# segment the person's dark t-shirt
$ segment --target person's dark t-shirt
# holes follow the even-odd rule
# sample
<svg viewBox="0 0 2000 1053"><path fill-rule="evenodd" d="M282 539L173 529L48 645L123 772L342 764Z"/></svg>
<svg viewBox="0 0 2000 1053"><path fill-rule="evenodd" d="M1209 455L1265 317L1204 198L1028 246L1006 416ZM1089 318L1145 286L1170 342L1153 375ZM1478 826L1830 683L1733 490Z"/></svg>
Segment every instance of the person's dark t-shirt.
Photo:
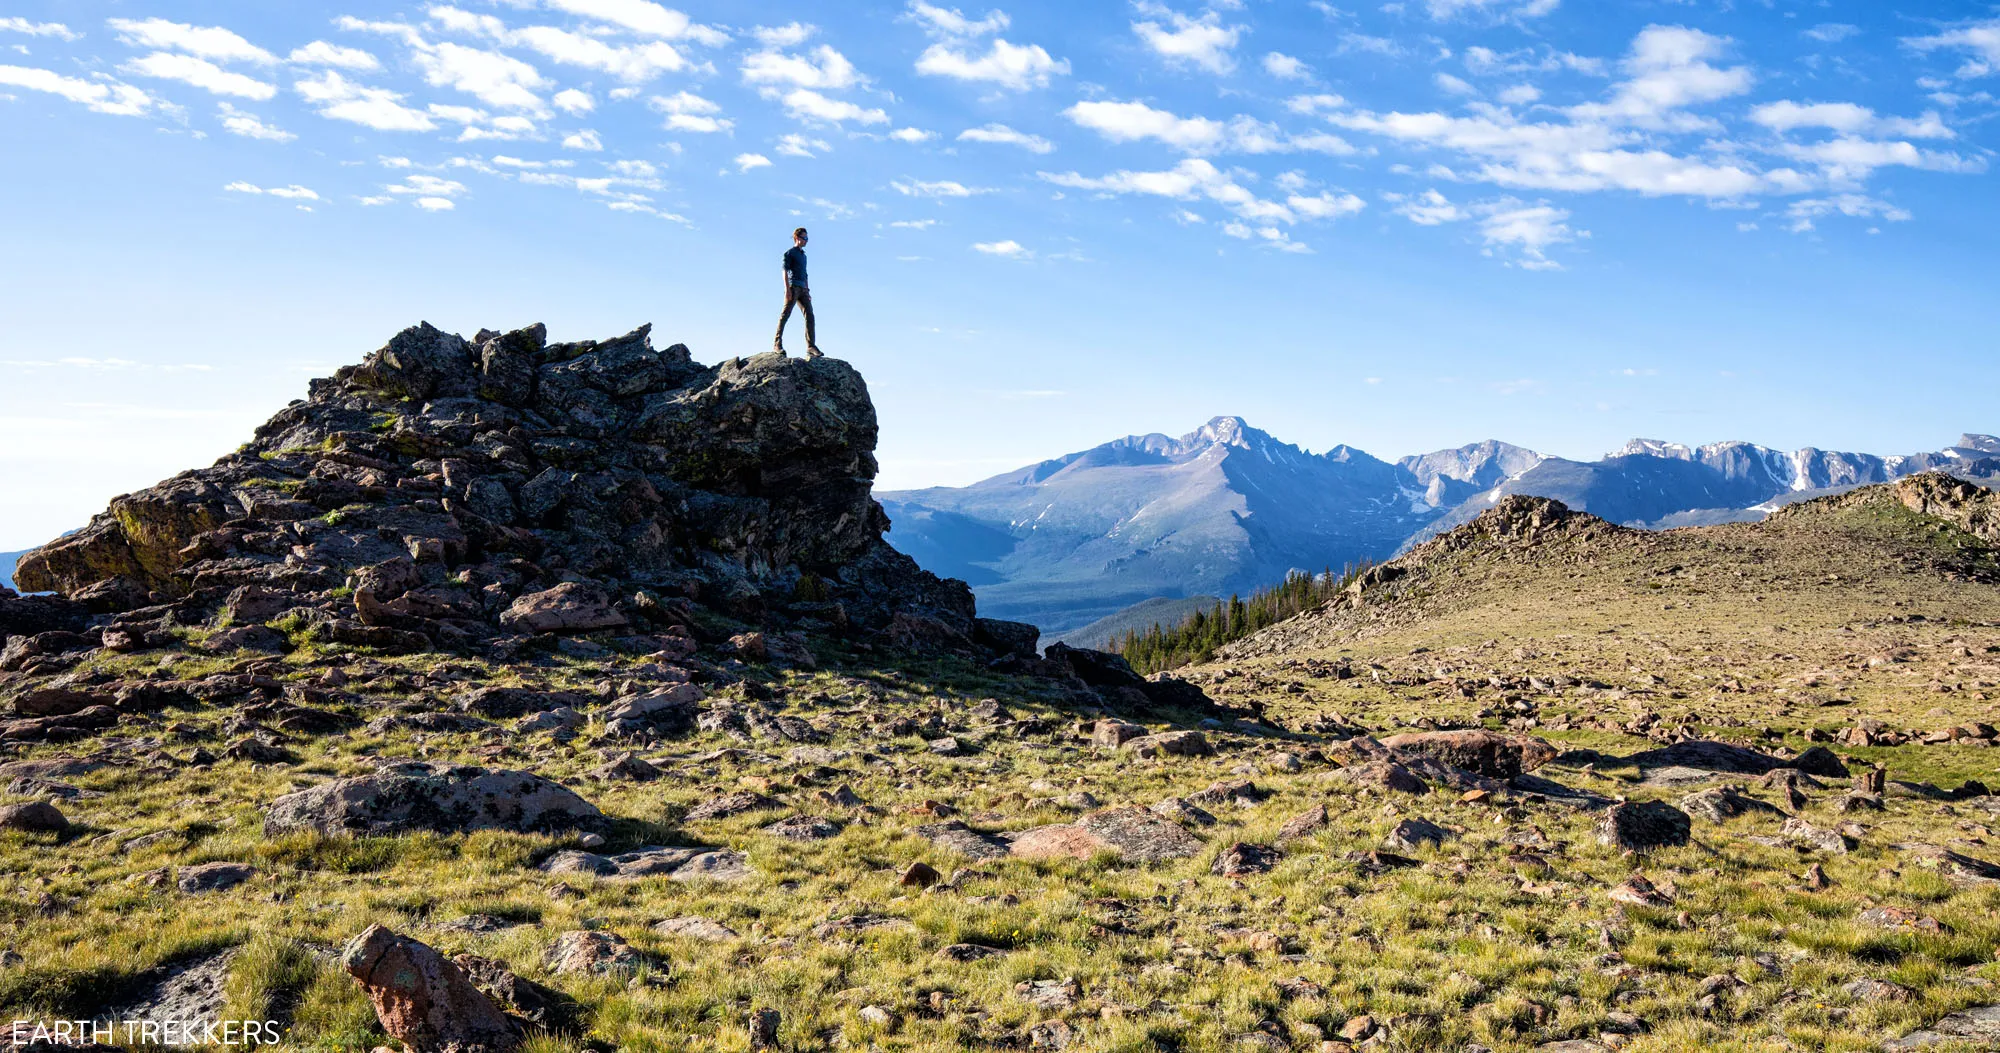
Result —
<svg viewBox="0 0 2000 1053"><path fill-rule="evenodd" d="M783 254L784 269L791 284L797 286L808 286L806 254L801 247L794 246Z"/></svg>

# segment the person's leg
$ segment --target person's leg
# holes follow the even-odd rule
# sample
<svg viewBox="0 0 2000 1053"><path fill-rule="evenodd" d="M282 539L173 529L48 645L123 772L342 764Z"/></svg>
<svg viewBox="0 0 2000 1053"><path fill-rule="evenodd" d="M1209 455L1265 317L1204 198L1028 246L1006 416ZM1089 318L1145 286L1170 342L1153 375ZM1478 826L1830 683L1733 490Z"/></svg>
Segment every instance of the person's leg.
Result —
<svg viewBox="0 0 2000 1053"><path fill-rule="evenodd" d="M797 288L788 286L774 341L774 351L783 352L783 332L792 313L796 297Z"/></svg>
<svg viewBox="0 0 2000 1053"><path fill-rule="evenodd" d="M798 300L803 311L808 351L814 353L818 351L816 343L816 325L811 297L809 292L805 290L799 290Z"/></svg>

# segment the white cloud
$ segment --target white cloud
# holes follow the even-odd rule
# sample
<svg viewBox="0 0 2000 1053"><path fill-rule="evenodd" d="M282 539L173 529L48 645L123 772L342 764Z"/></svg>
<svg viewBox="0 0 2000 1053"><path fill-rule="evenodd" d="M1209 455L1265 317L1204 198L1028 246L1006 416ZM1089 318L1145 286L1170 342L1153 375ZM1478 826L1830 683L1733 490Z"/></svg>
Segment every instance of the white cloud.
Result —
<svg viewBox="0 0 2000 1053"><path fill-rule="evenodd" d="M978 242L971 246L974 250L984 254L1017 259L1033 257L1033 252L1014 240L1008 239L994 242Z"/></svg>
<svg viewBox="0 0 2000 1053"><path fill-rule="evenodd" d="M1479 75L1567 72L1574 72L1592 76L1604 76L1609 73L1603 60L1550 49L1524 49L1503 53L1481 46L1466 47L1464 54L1467 70Z"/></svg>
<svg viewBox="0 0 2000 1053"><path fill-rule="evenodd" d="M751 53L744 58L741 70L743 80L750 84L777 87L788 85L797 88L824 90L843 90L863 84L867 81L846 57L830 46L821 45L811 51L811 57L770 50Z"/></svg>
<svg viewBox="0 0 2000 1053"><path fill-rule="evenodd" d="M1953 138L1954 134L1933 111L1915 119L1878 117L1873 110L1853 103L1818 103L1802 104L1787 99L1754 107L1749 114L1752 121L1781 134L1804 128L1823 129L1850 135L1881 135L1917 138Z"/></svg>
<svg viewBox="0 0 2000 1053"><path fill-rule="evenodd" d="M1683 112L1687 107L1749 92L1754 79L1749 67L1716 68L1709 60L1719 58L1729 46L1729 40L1684 27L1653 25L1639 32L1622 67L1629 79L1615 86L1609 101L1575 106L1569 112L1578 119L1632 124L1642 127L1689 131L1712 129L1714 122Z"/></svg>
<svg viewBox="0 0 2000 1053"><path fill-rule="evenodd" d="M59 23L36 23L20 17L0 18L0 31L19 33L31 36L43 36L59 38L68 41L80 40L82 35L73 31L66 25Z"/></svg>
<svg viewBox="0 0 2000 1053"><path fill-rule="evenodd" d="M1562 265L1546 256L1546 250L1556 245L1569 243L1589 234L1575 230L1568 225L1570 212L1545 204L1528 205L1511 198L1503 198L1478 207L1482 215L1479 226L1489 254L1506 258L1510 265L1531 270L1560 270Z"/></svg>
<svg viewBox="0 0 2000 1053"><path fill-rule="evenodd" d="M225 191L256 195L266 195L283 199L314 201L320 200L319 195L310 189L296 184L283 187L264 188L244 181L237 181L224 186Z"/></svg>
<svg viewBox="0 0 2000 1053"><path fill-rule="evenodd" d="M733 161L740 173L750 171L754 169L771 166L773 162L766 156L755 153L743 153L736 156Z"/></svg>
<svg viewBox="0 0 2000 1053"><path fill-rule="evenodd" d="M1089 101L1077 103L1062 113L1072 121L1116 143L1152 139L1186 153L1201 155L1226 152L1261 154L1304 151L1342 154L1354 152L1352 146L1338 137L1322 133L1301 137L1288 136L1275 126L1241 114L1226 122L1203 117L1183 117L1139 102Z"/></svg>
<svg viewBox="0 0 2000 1053"><path fill-rule="evenodd" d="M1436 189L1430 189L1419 195L1407 196L1398 194L1384 195L1397 204L1394 212L1407 218L1418 225L1433 226L1461 221L1469 218L1469 213L1454 204Z"/></svg>
<svg viewBox="0 0 2000 1053"><path fill-rule="evenodd" d="M1053 76L1066 75L1071 71L1069 61L1055 59L1040 45L1017 45L996 37L984 54L976 55L971 51L951 43L937 43L928 47L917 60L915 68L921 74L947 77L966 81L991 83L1013 91L1023 91L1047 86Z"/></svg>
<svg viewBox="0 0 2000 1053"><path fill-rule="evenodd" d="M183 82L219 95L225 95L262 101L272 98L277 90L275 85L241 74L225 70L205 59L189 55L164 52L154 52L119 66L121 71L142 76Z"/></svg>
<svg viewBox="0 0 2000 1053"><path fill-rule="evenodd" d="M956 138L961 141L995 144L1014 145L1038 154L1047 154L1055 149L1054 143L1045 138L1016 130L1006 125L995 123L962 131Z"/></svg>
<svg viewBox="0 0 2000 1053"><path fill-rule="evenodd" d="M949 180L932 182L917 180L909 181L892 181L891 186L900 193L906 196L934 198L963 198L991 192L989 188L970 187L958 182Z"/></svg>
<svg viewBox="0 0 2000 1053"><path fill-rule="evenodd" d="M672 45L657 41L635 45L611 45L592 37L547 27L534 26L513 31L511 38L558 63L601 71L630 83L646 83L665 73L680 72L691 68L690 62Z"/></svg>
<svg viewBox="0 0 2000 1053"><path fill-rule="evenodd" d="M1280 251L1295 253L1310 253L1311 249L1307 245L1292 240L1287 231L1269 224L1258 228L1242 222L1232 221L1223 225L1221 229L1226 236L1243 240L1257 241L1264 247Z"/></svg>
<svg viewBox="0 0 2000 1053"><path fill-rule="evenodd" d="M1086 177L1076 173L1037 173L1040 178L1055 185L1113 195L1136 194L1158 196L1182 201L1205 198L1222 206L1238 216L1254 222L1295 222L1297 217L1286 204L1260 198L1230 175L1203 159L1191 158L1166 171L1117 171L1102 177Z"/></svg>
<svg viewBox="0 0 2000 1053"><path fill-rule="evenodd" d="M1311 197L1295 194L1288 196L1285 203L1300 217L1310 220L1330 220L1357 214L1367 208L1364 200L1351 193L1322 192Z"/></svg>
<svg viewBox="0 0 2000 1053"><path fill-rule="evenodd" d="M1298 58L1277 52L1270 52L1263 57L1262 64L1264 69L1269 75L1285 80L1310 81L1314 78L1311 68Z"/></svg>
<svg viewBox="0 0 2000 1053"><path fill-rule="evenodd" d="M455 204L450 198L427 196L418 198L413 202L415 206L426 211L449 211L455 209Z"/></svg>
<svg viewBox="0 0 2000 1053"><path fill-rule="evenodd" d="M589 93L576 89L566 89L555 94L551 99L551 103L557 108L568 114L580 116L594 111L596 104L594 99Z"/></svg>
<svg viewBox="0 0 2000 1053"><path fill-rule="evenodd" d="M815 31L815 27L795 21L782 26L759 26L752 30L752 35L767 49L774 50L797 46L809 38Z"/></svg>
<svg viewBox="0 0 2000 1053"><path fill-rule="evenodd" d="M1966 61L1955 73L1962 78L1985 77L2000 69L2000 18L1961 25L1956 28L1930 36L1905 38L1902 43L1911 49L1925 53L1937 50L1954 50L1969 53Z"/></svg>
<svg viewBox="0 0 2000 1053"><path fill-rule="evenodd" d="M937 224L937 219L927 219L918 220L905 220L893 221L888 225L892 228L908 229L921 231Z"/></svg>
<svg viewBox="0 0 2000 1053"><path fill-rule="evenodd" d="M1558 8L1560 0L1425 0L1425 10L1434 19L1444 20L1472 13L1529 18L1546 16Z"/></svg>
<svg viewBox="0 0 2000 1053"><path fill-rule="evenodd" d="M1246 26L1222 24L1219 14L1211 10L1199 18L1192 18L1149 3L1141 7L1142 12L1154 17L1132 24L1133 30L1150 49L1170 63L1192 65L1216 74L1229 74L1235 67L1232 52ZM1157 18L1164 18L1171 28L1161 23Z"/></svg>
<svg viewBox="0 0 2000 1053"><path fill-rule="evenodd" d="M727 41L727 35L720 30L693 22L686 14L647 0L545 0L551 8L619 27L637 34L666 40L687 39L707 46L719 46Z"/></svg>
<svg viewBox="0 0 2000 1053"><path fill-rule="evenodd" d="M722 107L712 101L685 91L669 96L654 96L649 101L652 107L668 115L664 127L669 130L696 133L726 132L733 127L733 122L719 116Z"/></svg>
<svg viewBox="0 0 2000 1053"><path fill-rule="evenodd" d="M274 126L265 124L258 116L239 109L225 102L220 104L221 122L226 130L236 135L248 138L278 142L287 142L296 139L295 135Z"/></svg>
<svg viewBox="0 0 2000 1053"><path fill-rule="evenodd" d="M1294 113L1311 116L1324 112L1340 109L1346 105L1346 101L1343 97L1333 94L1298 95L1287 100L1287 109Z"/></svg>
<svg viewBox="0 0 2000 1053"><path fill-rule="evenodd" d="M403 95L386 89L365 87L346 80L336 71L328 70L319 76L301 79L294 84L294 89L323 117L345 121L384 131L430 131L437 127L435 120L424 111L402 105Z"/></svg>
<svg viewBox="0 0 2000 1053"><path fill-rule="evenodd" d="M384 187L389 193L399 195L450 198L466 193L467 187L458 181L422 173L414 173L405 177L402 182Z"/></svg>
<svg viewBox="0 0 2000 1053"><path fill-rule="evenodd" d="M67 77L40 68L0 65L0 86L10 86L53 94L83 105L95 112L111 115L142 116L159 104L143 90L111 79L89 80Z"/></svg>
<svg viewBox="0 0 2000 1053"><path fill-rule="evenodd" d="M542 113L547 110L536 90L550 83L534 66L506 54L442 42L412 53L411 58L423 72L427 82L434 86L454 88L497 108Z"/></svg>
<svg viewBox="0 0 2000 1053"><path fill-rule="evenodd" d="M582 130L564 137L560 145L565 149L595 152L604 150L599 134L592 130Z"/></svg>
<svg viewBox="0 0 2000 1053"><path fill-rule="evenodd" d="M1856 35L1860 32L1859 28L1851 24L1833 23L1822 23L1804 31L1803 35L1811 39L1824 43L1836 43Z"/></svg>
<svg viewBox="0 0 2000 1053"><path fill-rule="evenodd" d="M990 10L984 18L976 21L965 16L959 9L939 7L919 0L912 0L908 7L909 17L924 26L927 32L935 36L954 37L976 37L998 32L1009 27L1010 21L1005 12Z"/></svg>
<svg viewBox="0 0 2000 1053"><path fill-rule="evenodd" d="M286 58L292 64L336 67L359 72L375 71L381 67L379 60L371 53L358 49L334 45L324 41L315 41L295 49Z"/></svg>
<svg viewBox="0 0 2000 1053"><path fill-rule="evenodd" d="M143 21L115 18L107 21L123 41L135 47L175 51L223 62L241 61L264 65L275 64L278 60L272 53L254 45L234 32L222 27L199 27L152 17Z"/></svg>
<svg viewBox="0 0 2000 1053"><path fill-rule="evenodd" d="M817 152L827 152L832 148L827 141L796 134L786 134L779 139L776 151L783 155L804 158L814 158Z"/></svg>
<svg viewBox="0 0 2000 1053"><path fill-rule="evenodd" d="M889 133L889 138L904 142L913 143L928 141L935 138L937 133L927 130L911 127L905 127Z"/></svg>
<svg viewBox="0 0 2000 1053"><path fill-rule="evenodd" d="M834 99L812 90L801 88L785 94L782 101L788 113L798 120L837 123L852 121L864 124L889 123L889 117L883 109L868 108L843 100Z"/></svg>
<svg viewBox="0 0 2000 1053"><path fill-rule="evenodd" d="M1477 95L1479 91L1466 81L1451 74L1443 72L1437 72L1433 79L1437 87L1446 92L1452 94L1470 96Z"/></svg>
<svg viewBox="0 0 2000 1053"><path fill-rule="evenodd" d="M1804 199L1790 203L1785 214L1790 221L1787 229L1794 233L1803 233L1815 230L1815 219L1836 214L1852 218L1878 218L1892 222L1910 221L1913 217L1908 211L1884 201L1860 194L1843 194L1825 198Z"/></svg>
<svg viewBox="0 0 2000 1053"><path fill-rule="evenodd" d="M1502 89L1497 96L1500 102L1510 105L1526 105L1538 101L1542 94L1538 88L1527 84L1521 84Z"/></svg>
<svg viewBox="0 0 2000 1053"><path fill-rule="evenodd" d="M1783 151L1787 156L1820 167L1827 182L1836 186L1850 186L1866 180L1877 168L1895 166L1950 172L1983 172L1986 168L1985 158L1967 158L1955 153L1923 150L1906 141L1880 141L1851 136L1839 137L1809 145L1786 144Z"/></svg>

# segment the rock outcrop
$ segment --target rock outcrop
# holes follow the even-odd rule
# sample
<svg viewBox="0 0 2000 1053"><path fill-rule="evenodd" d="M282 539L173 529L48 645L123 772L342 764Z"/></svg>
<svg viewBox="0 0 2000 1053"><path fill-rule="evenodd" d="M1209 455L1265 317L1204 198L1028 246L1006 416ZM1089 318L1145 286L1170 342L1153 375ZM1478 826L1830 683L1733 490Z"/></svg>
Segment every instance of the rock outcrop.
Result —
<svg viewBox="0 0 2000 1053"><path fill-rule="evenodd" d="M162 642L168 629L210 623L227 610L234 624L272 622L313 639L397 650L464 649L535 633L655 632L688 626L693 604L742 620L843 628L912 648L1019 651L1026 627L978 622L968 587L927 573L882 541L888 520L871 495L878 423L862 376L846 363L766 354L704 367L680 344L656 351L647 326L607 342L548 343L543 326L465 338L423 324L403 331L359 365L343 367L259 428L250 442L214 464L117 499L85 529L23 556L15 577L23 590L60 592L71 599L9 613L36 623L10 632L80 630L83 610L106 615L103 638L133 650ZM269 634L225 643L283 648L283 636Z"/></svg>

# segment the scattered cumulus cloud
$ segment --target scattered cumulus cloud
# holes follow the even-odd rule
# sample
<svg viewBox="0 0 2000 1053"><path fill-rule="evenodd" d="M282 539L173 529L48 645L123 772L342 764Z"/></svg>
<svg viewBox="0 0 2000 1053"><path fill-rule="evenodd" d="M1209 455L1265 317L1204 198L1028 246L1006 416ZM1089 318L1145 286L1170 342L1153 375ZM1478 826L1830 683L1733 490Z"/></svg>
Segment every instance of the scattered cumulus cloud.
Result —
<svg viewBox="0 0 2000 1053"><path fill-rule="evenodd" d="M892 181L891 187L905 196L929 198L965 198L991 192L988 188L973 187L954 181L947 180L930 182L918 180Z"/></svg>
<svg viewBox="0 0 2000 1053"><path fill-rule="evenodd" d="M201 27L155 18L136 20L113 18L107 22L123 42L135 47L178 52L218 62L245 62L261 65L275 65L278 61L276 56L232 31L221 27Z"/></svg>
<svg viewBox="0 0 2000 1053"><path fill-rule="evenodd" d="M1983 21L1967 23L1934 35L1905 38L1903 44L1914 51L1925 53L1941 50L1960 52L1967 56L1955 75L1963 79L1981 78L2000 71L2000 17Z"/></svg>
<svg viewBox="0 0 2000 1053"><path fill-rule="evenodd" d="M1195 67L1217 75L1234 71L1235 61L1232 53L1246 27L1241 25L1225 25L1218 12L1210 10L1198 18L1193 18L1148 1L1137 5L1145 20L1132 23L1132 30L1149 49L1172 65Z"/></svg>
<svg viewBox="0 0 2000 1053"><path fill-rule="evenodd" d="M925 142L937 137L937 133L928 130L911 127L904 127L889 133L888 137L898 141L909 143Z"/></svg>
<svg viewBox="0 0 2000 1053"><path fill-rule="evenodd" d="M577 89L565 89L555 94L550 101L558 109L575 117L592 112L596 107L595 99L588 93Z"/></svg>
<svg viewBox="0 0 2000 1053"><path fill-rule="evenodd" d="M733 128L733 121L719 116L721 108L717 103L687 91L682 91L670 96L655 96L650 99L650 106L667 115L664 126L667 130L705 134L726 132Z"/></svg>
<svg viewBox="0 0 2000 1053"><path fill-rule="evenodd" d="M224 69L205 59L191 55L165 52L154 52L145 56L122 64L119 71L137 76L178 81L217 94L262 101L268 100L276 94L276 85L249 76Z"/></svg>
<svg viewBox="0 0 2000 1053"><path fill-rule="evenodd" d="M144 116L159 107L158 101L139 88L108 78L86 80L62 75L45 69L0 64L0 87L9 86L57 95L101 114L124 116Z"/></svg>
<svg viewBox="0 0 2000 1053"><path fill-rule="evenodd" d="M602 151L604 147L600 137L596 131L587 129L578 131L567 136L562 140L560 145L565 149L590 152Z"/></svg>
<svg viewBox="0 0 2000 1053"><path fill-rule="evenodd" d="M1008 239L999 241L974 243L971 247L976 251L984 254L1013 259L1032 258L1033 252L1014 240Z"/></svg>
<svg viewBox="0 0 2000 1053"><path fill-rule="evenodd" d="M37 23L21 17L0 17L0 32L9 32L38 37L50 37L67 41L74 41L82 39L82 35L71 30L67 25L59 23Z"/></svg>
<svg viewBox="0 0 2000 1053"><path fill-rule="evenodd" d="M832 98L814 90L802 88L785 94L782 101L787 113L794 118L802 121L838 124L849 121L864 124L887 124L890 119L886 111L879 108L866 107L841 99Z"/></svg>
<svg viewBox="0 0 2000 1053"><path fill-rule="evenodd" d="M265 188L245 181L236 181L224 186L225 191L250 195L264 195L289 200L316 201L321 197L311 189L295 184L282 187Z"/></svg>
<svg viewBox="0 0 2000 1053"><path fill-rule="evenodd" d="M1315 78L1310 67L1298 58L1278 52L1270 52L1265 55L1261 63L1266 73L1280 79L1294 81L1310 81Z"/></svg>
<svg viewBox="0 0 2000 1053"><path fill-rule="evenodd" d="M1285 133L1273 125L1242 114L1225 121L1202 117L1183 117L1138 101L1095 100L1077 103L1062 113L1073 122L1113 142L1152 140L1189 154L1204 155L1223 153L1269 154L1303 151L1336 154L1354 153L1353 147L1338 136L1323 132L1297 136Z"/></svg>
<svg viewBox="0 0 2000 1053"><path fill-rule="evenodd" d="M317 40L295 49L286 57L289 64L300 65L335 67L357 72L371 72L381 69L381 63L374 55L364 50L336 45Z"/></svg>
<svg viewBox="0 0 2000 1053"><path fill-rule="evenodd" d="M1022 132L1003 124L995 123L964 130L957 137L958 141L1010 145L1017 146L1037 154L1047 154L1055 149L1054 143L1043 137Z"/></svg>
<svg viewBox="0 0 2000 1053"><path fill-rule="evenodd" d="M235 135L248 138L276 142L288 142L294 140L297 136L273 125L268 124L255 114L241 110L226 102L219 104L220 120L226 130Z"/></svg>
<svg viewBox="0 0 2000 1053"><path fill-rule="evenodd" d="M745 152L736 156L732 162L740 173L745 173L758 168L770 167L773 163L769 158L761 154Z"/></svg>

